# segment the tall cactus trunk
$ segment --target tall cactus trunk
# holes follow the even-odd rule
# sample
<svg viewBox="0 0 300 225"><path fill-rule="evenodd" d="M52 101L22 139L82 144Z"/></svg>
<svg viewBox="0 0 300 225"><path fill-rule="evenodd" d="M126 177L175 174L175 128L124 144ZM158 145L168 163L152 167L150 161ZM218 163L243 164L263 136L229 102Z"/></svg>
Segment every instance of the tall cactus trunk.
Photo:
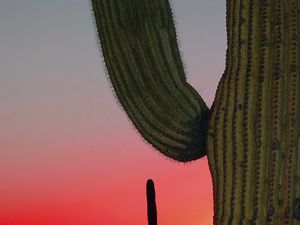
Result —
<svg viewBox="0 0 300 225"><path fill-rule="evenodd" d="M218 86L216 96L212 107L208 131L208 157L210 169L213 177L214 197L214 225L224 224L291 225L300 225L300 88L300 0L227 0L227 34L228 46L225 71Z"/></svg>

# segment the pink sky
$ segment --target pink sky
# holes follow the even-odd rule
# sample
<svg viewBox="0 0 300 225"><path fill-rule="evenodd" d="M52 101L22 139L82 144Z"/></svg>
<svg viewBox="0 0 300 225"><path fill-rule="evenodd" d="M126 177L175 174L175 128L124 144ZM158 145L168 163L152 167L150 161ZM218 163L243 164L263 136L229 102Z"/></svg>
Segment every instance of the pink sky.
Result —
<svg viewBox="0 0 300 225"><path fill-rule="evenodd" d="M163 225L212 225L212 186L206 158L185 164L178 163L163 156L148 145L135 130L115 99L101 62L89 1L74 0L54 1L17 0L0 2L0 27L1 33L0 52L0 105L0 225L143 225L147 225L145 184L148 177L155 181L158 213L158 224ZM212 102L217 83L223 71L226 45L225 34L225 3L192 0L186 1L172 0L180 42L186 68L188 80L200 93L209 106Z"/></svg>

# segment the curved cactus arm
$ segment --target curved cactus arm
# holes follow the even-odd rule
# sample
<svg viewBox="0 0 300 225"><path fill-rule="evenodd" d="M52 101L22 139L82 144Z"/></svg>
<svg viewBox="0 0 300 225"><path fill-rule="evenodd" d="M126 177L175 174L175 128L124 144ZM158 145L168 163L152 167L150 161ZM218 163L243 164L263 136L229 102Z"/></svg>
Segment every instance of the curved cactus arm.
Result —
<svg viewBox="0 0 300 225"><path fill-rule="evenodd" d="M206 154L206 136L209 111L205 103L195 90L186 81L178 47L170 6L168 0L91 0L104 59L112 85L121 104L134 125L146 140L165 155L182 162L198 159Z"/></svg>

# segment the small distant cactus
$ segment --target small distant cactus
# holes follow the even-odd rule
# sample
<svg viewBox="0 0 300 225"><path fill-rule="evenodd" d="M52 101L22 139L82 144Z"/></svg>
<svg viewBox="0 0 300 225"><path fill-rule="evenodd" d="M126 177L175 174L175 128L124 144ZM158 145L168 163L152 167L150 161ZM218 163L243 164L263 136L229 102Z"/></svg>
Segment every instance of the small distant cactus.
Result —
<svg viewBox="0 0 300 225"><path fill-rule="evenodd" d="M148 223L148 225L157 225L157 212L155 198L155 189L153 180L149 179L148 179L146 184L146 188L147 204Z"/></svg>
<svg viewBox="0 0 300 225"><path fill-rule="evenodd" d="M300 0L226 0L227 49L225 70L220 80L212 107L209 110L204 101L186 81L178 47L172 15L168 0L92 0L93 8L103 54L107 70L117 96L124 109L134 125L146 140L165 155L179 161L184 162L197 159L207 154L209 165L213 180L214 196L214 225L241 225L246 224L271 225L300 225L300 219L300 62Z"/></svg>

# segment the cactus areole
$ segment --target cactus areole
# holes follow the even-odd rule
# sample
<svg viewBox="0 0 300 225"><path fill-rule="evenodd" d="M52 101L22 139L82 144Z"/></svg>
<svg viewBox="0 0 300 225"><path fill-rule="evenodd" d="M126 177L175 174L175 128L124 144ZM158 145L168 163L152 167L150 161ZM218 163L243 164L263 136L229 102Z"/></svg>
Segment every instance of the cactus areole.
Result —
<svg viewBox="0 0 300 225"><path fill-rule="evenodd" d="M213 181L214 201L214 216L213 220L215 225L241 225L246 224L271 225L300 225L300 59L300 0L227 0L226 7L227 46L225 70L218 85L213 105L209 110L204 101L186 80L177 44L172 14L168 0L92 0L92 4L104 59L108 73L118 99L134 125L145 139L166 156L182 162L194 160L207 155Z"/></svg>

